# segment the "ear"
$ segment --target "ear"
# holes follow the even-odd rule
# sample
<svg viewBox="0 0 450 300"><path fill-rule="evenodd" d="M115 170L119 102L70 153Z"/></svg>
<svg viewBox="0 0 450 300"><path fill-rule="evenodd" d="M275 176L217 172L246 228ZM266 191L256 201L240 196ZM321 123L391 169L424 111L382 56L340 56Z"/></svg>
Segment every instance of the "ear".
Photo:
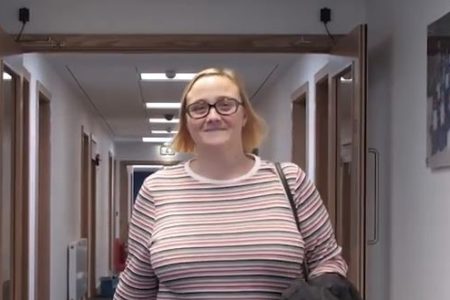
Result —
<svg viewBox="0 0 450 300"><path fill-rule="evenodd" d="M248 119L247 116L247 112L245 109L243 113L243 118L242 127L245 127L246 124Z"/></svg>

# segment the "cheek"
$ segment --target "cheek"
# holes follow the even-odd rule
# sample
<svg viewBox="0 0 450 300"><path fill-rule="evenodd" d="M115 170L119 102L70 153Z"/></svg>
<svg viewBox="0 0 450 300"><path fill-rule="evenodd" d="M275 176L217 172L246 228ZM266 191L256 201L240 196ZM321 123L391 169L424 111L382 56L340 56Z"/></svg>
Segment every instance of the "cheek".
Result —
<svg viewBox="0 0 450 300"><path fill-rule="evenodd" d="M189 119L186 122L186 126L188 130L191 135L191 136L196 134L196 133L199 129L200 125L198 121Z"/></svg>
<svg viewBox="0 0 450 300"><path fill-rule="evenodd" d="M242 128L243 127L245 126L247 122L247 118L245 112L241 112L238 116L237 114L237 118L236 122L240 124Z"/></svg>

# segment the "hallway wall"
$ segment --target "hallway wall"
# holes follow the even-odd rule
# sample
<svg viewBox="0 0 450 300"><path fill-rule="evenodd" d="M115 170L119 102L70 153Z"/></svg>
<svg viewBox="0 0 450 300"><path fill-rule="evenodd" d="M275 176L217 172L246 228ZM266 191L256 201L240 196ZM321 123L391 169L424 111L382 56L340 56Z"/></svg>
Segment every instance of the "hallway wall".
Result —
<svg viewBox="0 0 450 300"><path fill-rule="evenodd" d="M107 275L108 264L106 243L107 235L107 207L108 171L107 159L109 150L114 150L112 141L109 133L93 112L80 92L63 80L64 76L57 73L42 55L32 54L27 54L19 57L14 57L6 60L19 69L23 67L31 73L30 113L31 117L30 132L31 137L30 146L30 218L30 295L34 295L34 265L36 260L35 251L36 240L34 235L36 218L35 212L37 188L36 184L37 136L37 125L38 92L36 88L36 81L41 82L51 94L51 170L51 188L50 195L51 211L50 230L51 252L50 279L51 299L67 299L67 247L70 242L79 239L80 235L80 169L81 147L81 126L84 126L86 132L93 134L97 142L98 150L103 160L98 170L97 217L97 277Z"/></svg>
<svg viewBox="0 0 450 300"><path fill-rule="evenodd" d="M447 257L450 252L450 237L446 232L450 225L448 214L450 210L450 169L432 171L425 165L426 151L426 120L427 26L450 10L449 0L411 1L401 0L394 2L387 0L367 1L367 13L369 32L369 145L377 147L381 154L381 185L382 237L388 241L381 252L390 253L389 258L385 263L391 268L378 276L388 276L386 280L390 283L388 300L405 300L442 299L448 296L447 286L450 279L450 262ZM381 296L376 299L387 299Z"/></svg>
<svg viewBox="0 0 450 300"><path fill-rule="evenodd" d="M260 149L260 153L263 158L275 161L291 161L292 137L292 94L305 83L309 81L308 92L309 96L307 106L307 140L308 148L306 153L308 164L308 168L307 173L310 178L315 178L315 96L314 75L329 62L329 55L311 54L309 55L303 55L288 70L284 70L278 80L265 88L257 98L255 102L255 107L262 117L266 120L268 128L268 136Z"/></svg>

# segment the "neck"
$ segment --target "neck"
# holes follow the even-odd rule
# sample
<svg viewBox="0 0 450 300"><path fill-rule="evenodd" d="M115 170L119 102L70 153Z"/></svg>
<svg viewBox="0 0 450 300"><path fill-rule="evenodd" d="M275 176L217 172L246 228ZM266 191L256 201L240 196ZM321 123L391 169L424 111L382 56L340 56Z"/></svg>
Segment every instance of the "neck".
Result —
<svg viewBox="0 0 450 300"><path fill-rule="evenodd" d="M214 151L206 149L197 149L197 154L195 159L191 161L190 167L193 171L202 176L213 179L219 180L223 180L235 178L245 174L253 167L254 161L251 157L247 156L241 148L239 151L230 151L230 149L214 149Z"/></svg>

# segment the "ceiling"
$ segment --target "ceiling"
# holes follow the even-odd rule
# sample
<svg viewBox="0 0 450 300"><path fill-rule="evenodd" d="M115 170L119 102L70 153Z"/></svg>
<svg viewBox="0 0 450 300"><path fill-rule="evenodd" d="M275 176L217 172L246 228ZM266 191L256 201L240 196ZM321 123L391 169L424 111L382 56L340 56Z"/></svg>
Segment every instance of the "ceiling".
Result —
<svg viewBox="0 0 450 300"><path fill-rule="evenodd" d="M210 67L226 67L234 69L242 76L252 101L257 101L263 87L267 87L272 82L276 81L277 77L296 60L301 56L297 54L267 54L237 53L235 54L46 54L47 58L66 79L84 94L86 98L103 119L114 137L114 141L141 141L143 136L151 136L150 129L168 130L168 125L149 123L148 118L153 117L162 117L166 113L178 115L178 110L150 110L145 108L145 102L179 102L183 89L187 82L153 82L140 80L139 72L165 72L170 69L179 72L197 72L202 69Z"/></svg>

